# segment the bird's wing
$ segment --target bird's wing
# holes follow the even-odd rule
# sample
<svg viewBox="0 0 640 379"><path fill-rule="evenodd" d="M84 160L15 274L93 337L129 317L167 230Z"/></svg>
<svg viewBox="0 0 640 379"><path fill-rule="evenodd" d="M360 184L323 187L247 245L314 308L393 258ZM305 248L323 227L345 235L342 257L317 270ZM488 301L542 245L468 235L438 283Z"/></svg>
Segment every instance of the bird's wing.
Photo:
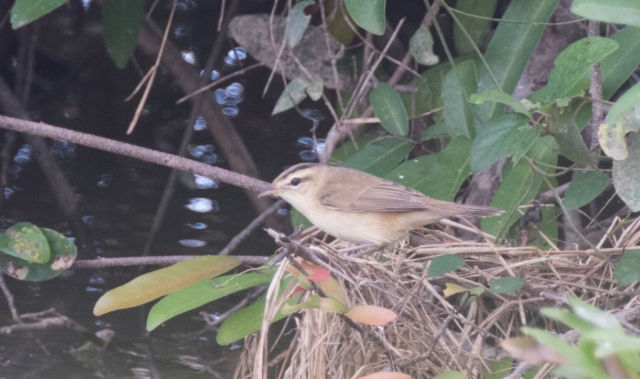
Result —
<svg viewBox="0 0 640 379"><path fill-rule="evenodd" d="M329 208L355 212L377 211L380 212L391 212L414 211L427 209L428 207L423 200L426 196L420 192L390 181L382 181L372 185L364 185L360 188L352 188L350 192L349 196L338 196L332 192L328 192L320 196L320 204Z"/></svg>

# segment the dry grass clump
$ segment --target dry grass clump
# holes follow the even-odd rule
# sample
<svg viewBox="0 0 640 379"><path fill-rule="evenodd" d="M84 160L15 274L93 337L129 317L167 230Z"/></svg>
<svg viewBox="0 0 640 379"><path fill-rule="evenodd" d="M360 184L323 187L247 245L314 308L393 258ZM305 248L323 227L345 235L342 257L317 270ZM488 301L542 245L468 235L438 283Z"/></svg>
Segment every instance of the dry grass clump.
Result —
<svg viewBox="0 0 640 379"><path fill-rule="evenodd" d="M327 244L307 236L302 241L348 279L336 277L347 288L352 305L361 304L378 305L395 311L399 317L392 323L383 327L362 326L364 333L348 325L341 316L314 310L302 311L300 317L293 318L296 324L295 335L288 338L283 352L270 357L273 372L270 377L310 379L321 378L348 379L379 371L401 371L415 378L431 378L446 370L458 370L470 377L483 377L487 366L506 355L497 345L503 339L519 335L519 328L526 324L561 333L568 330L541 317L539 311L541 307L566 305L566 294L572 294L601 308L611 312L638 307L637 283L621 289L614 277L614 264L625 250L637 246L640 239L640 222L635 222L609 234L594 249L579 251L560 250L555 247L545 251L535 247L513 247L461 241L416 247L401 246L365 255L354 254L353 246L338 242ZM256 369L264 364L258 361L277 341L265 341L267 334L247 338L242 361L236 374L237 378L259 378L266 373ZM436 278L426 276L432 258L446 254L455 254L464 259L465 265L457 270ZM505 276L517 276L525 281L524 287L515 293L495 294L488 291L492 281ZM480 287L485 290L476 298L465 292L445 298L442 290L451 283L469 289ZM550 367L545 367L537 375L542 377L549 373Z"/></svg>

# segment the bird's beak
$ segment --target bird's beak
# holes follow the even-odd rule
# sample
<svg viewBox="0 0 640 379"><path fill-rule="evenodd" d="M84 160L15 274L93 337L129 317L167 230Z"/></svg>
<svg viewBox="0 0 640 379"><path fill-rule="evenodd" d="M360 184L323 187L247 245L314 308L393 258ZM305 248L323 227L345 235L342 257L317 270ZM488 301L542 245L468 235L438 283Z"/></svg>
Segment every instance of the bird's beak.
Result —
<svg viewBox="0 0 640 379"><path fill-rule="evenodd" d="M264 191L259 194L258 195L259 199L260 197L271 196L277 196L277 194L278 190L272 187L268 190Z"/></svg>

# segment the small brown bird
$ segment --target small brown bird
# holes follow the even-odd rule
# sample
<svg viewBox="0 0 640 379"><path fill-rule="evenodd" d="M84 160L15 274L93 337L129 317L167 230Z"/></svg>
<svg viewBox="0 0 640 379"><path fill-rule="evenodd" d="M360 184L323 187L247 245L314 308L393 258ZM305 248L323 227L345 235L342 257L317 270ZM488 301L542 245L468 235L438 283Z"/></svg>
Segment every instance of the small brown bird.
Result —
<svg viewBox="0 0 640 379"><path fill-rule="evenodd" d="M349 242L360 243L390 244L404 237L411 231L446 217L484 217L501 214L502 210L490 207L464 205L433 199L416 190L404 186L357 170L320 164L303 163L294 166L280 174L272 183L273 188L260 194L259 196L277 196L288 202L305 216L316 226L330 235Z"/></svg>

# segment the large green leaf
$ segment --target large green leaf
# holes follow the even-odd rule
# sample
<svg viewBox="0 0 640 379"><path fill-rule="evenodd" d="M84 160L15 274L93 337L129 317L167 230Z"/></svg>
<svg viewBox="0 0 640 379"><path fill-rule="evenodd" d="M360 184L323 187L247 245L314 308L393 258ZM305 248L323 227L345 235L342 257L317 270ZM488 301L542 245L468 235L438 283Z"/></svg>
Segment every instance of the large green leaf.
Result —
<svg viewBox="0 0 640 379"><path fill-rule="evenodd" d="M510 113L498 116L493 119L479 131L475 139L470 153L471 161L471 170L475 172L490 166L502 157L512 156L515 164L526 153L535 142L542 131L540 126L529 127L529 118L515 113Z"/></svg>
<svg viewBox="0 0 640 379"><path fill-rule="evenodd" d="M619 24L625 24L635 26L640 26L640 3L636 0L574 0L571 6L572 12L583 17L608 23Z"/></svg>
<svg viewBox="0 0 640 379"><path fill-rule="evenodd" d="M355 145L351 139L347 139L337 148L333 150L331 158L332 160L336 160L340 163L345 161L361 149L366 146L371 142L376 139L377 139L384 135L380 133L376 132L369 132L359 136L355 137ZM379 129L381 132L382 128ZM383 134L386 136L386 133Z"/></svg>
<svg viewBox="0 0 640 379"><path fill-rule="evenodd" d="M221 324L217 334L216 341L221 345L227 345L247 336L261 329L264 310L266 303L266 295L263 295L250 305L231 313ZM278 296L282 296L284 292L289 285L293 277L289 277L282 280L280 284ZM298 293L285 303L292 306L298 303L302 294ZM273 318L272 323L286 317L279 309Z"/></svg>
<svg viewBox="0 0 640 379"><path fill-rule="evenodd" d="M632 211L636 212L640 210L640 133L630 133L627 139L629 154L627 158L623 160L613 160L613 183L618 195Z"/></svg>
<svg viewBox="0 0 640 379"><path fill-rule="evenodd" d="M439 256L432 259L428 271L427 275L430 277L436 277L441 276L447 273L452 272L464 266L465 262L462 258L454 254L448 254Z"/></svg>
<svg viewBox="0 0 640 379"><path fill-rule="evenodd" d="M233 293L252 287L266 284L270 282L273 275L258 273L245 273L236 275L227 275L201 281L181 290L168 295L156 303L150 310L147 320L147 330L151 331L164 322L176 316Z"/></svg>
<svg viewBox="0 0 640 379"><path fill-rule="evenodd" d="M619 260L615 264L614 276L621 286L625 286L637 281L640 281L640 250L630 250L625 252Z"/></svg>
<svg viewBox="0 0 640 379"><path fill-rule="evenodd" d="M469 174L469 153L472 143L465 137L461 136L450 142L442 152L418 157L407 161L388 173L385 178L420 191L431 197L442 200L452 201L462 184L467 178Z"/></svg>
<svg viewBox="0 0 640 379"><path fill-rule="evenodd" d="M11 23L14 30L26 25L53 11L67 2L67 0L16 0L11 10Z"/></svg>
<svg viewBox="0 0 640 379"><path fill-rule="evenodd" d="M457 10L470 14L471 15L455 14L459 22L454 24L454 37L456 49L460 55L471 54L476 52L474 45L482 51L482 42L491 25L491 18L495 11L497 0L458 0L456 7Z"/></svg>
<svg viewBox="0 0 640 379"><path fill-rule="evenodd" d="M289 14L285 30L285 34L286 44L289 49L294 48L299 43L302 38L312 16L305 14L304 9L309 5L313 4L313 0L302 0L294 5Z"/></svg>
<svg viewBox="0 0 640 379"><path fill-rule="evenodd" d="M410 141L393 137L377 139L359 150L343 163L343 167L351 168L366 172L373 175L380 176L384 176L406 158L409 153L414 147L414 143Z"/></svg>
<svg viewBox="0 0 640 379"><path fill-rule="evenodd" d="M523 103L512 96L500 91L489 89L479 93L475 93L471 95L470 100L471 104L481 104L487 101L491 101L502 104L507 105L512 108L513 111L524 115L531 119L532 119L532 114Z"/></svg>
<svg viewBox="0 0 640 379"><path fill-rule="evenodd" d="M559 146L560 153L574 162L590 165L593 165L593 160L576 124L572 112L564 108L560 108L555 105L551 105L549 112L548 125L548 130L555 138Z"/></svg>
<svg viewBox="0 0 640 379"><path fill-rule="evenodd" d="M545 27L544 23L548 21L556 7L558 0L541 0L537 1L525 0L513 0L502 18L510 22L500 22L486 50L485 57L488 67L482 67L480 71L477 92L480 93L487 89L495 89L511 94L522 74L529 59L540 39ZM486 103L478 107L480 122L484 123L495 115L498 111L496 103ZM493 78L498 82L495 84Z"/></svg>
<svg viewBox="0 0 640 379"><path fill-rule="evenodd" d="M0 253L0 271L19 280L32 281L42 281L51 279L59 275L71 266L77 257L77 250L74 244L66 237L56 231L44 228L39 228L45 238L51 253L49 261L45 263L40 263L30 262Z"/></svg>
<svg viewBox="0 0 640 379"><path fill-rule="evenodd" d="M49 262L50 258L50 248L45 236L40 228L28 222L21 222L13 225L0 235L0 251L4 253L28 262L43 263Z"/></svg>
<svg viewBox="0 0 640 379"><path fill-rule="evenodd" d="M444 103L444 117L446 130L452 139L460 136L471 138L475 135L474 127L473 114L469 100L470 97L477 87L477 77L475 63L471 59L458 64L446 75L441 94L442 99Z"/></svg>
<svg viewBox="0 0 640 379"><path fill-rule="evenodd" d="M385 26L385 6L386 0L345 0L345 4L350 15L356 23L359 26L373 34L380 35L384 34Z"/></svg>
<svg viewBox="0 0 640 379"><path fill-rule="evenodd" d="M580 95L581 91L589 87L589 81L588 74L592 66L617 49L619 44L610 38L598 37L593 36L585 38L575 42L563 50L561 54L554 60L554 68L550 73L548 85L531 95L529 99L534 102L550 103L561 99L560 105L566 104L569 99Z"/></svg>
<svg viewBox="0 0 640 379"><path fill-rule="evenodd" d="M569 185L565 194L564 200L564 204L567 210L572 210L577 209L589 203L607 188L611 182L609 177L607 174L597 171L589 171L574 178Z"/></svg>
<svg viewBox="0 0 640 379"><path fill-rule="evenodd" d="M369 99L371 105L376 115L380 120L383 127L390 133L397 136L407 136L409 126L407 113L400 96L392 86L385 84L381 84L370 92Z"/></svg>
<svg viewBox="0 0 640 379"><path fill-rule="evenodd" d="M505 213L499 216L487 218L481 220L482 230L492 235L499 237L503 235L522 215L518 212L518 207L522 205L527 204L535 197L539 190L542 182L542 176L534 171L527 161L521 161L503 176L503 181L492 200L491 206L505 210ZM553 150L556 146L551 136L547 136L542 138L537 139L527 155L534 160L547 164L551 163L557 156Z"/></svg>
<svg viewBox="0 0 640 379"><path fill-rule="evenodd" d="M103 31L105 44L109 54L118 68L124 68L127 63L137 44L138 35L144 14L144 0L104 0L102 9L103 19Z"/></svg>
<svg viewBox="0 0 640 379"><path fill-rule="evenodd" d="M237 258L228 256L204 256L183 261L167 267L142 275L123 285L109 291L99 298L94 308L94 315L99 316L108 312L137 306L182 289L203 280L220 275L242 264Z"/></svg>
<svg viewBox="0 0 640 379"><path fill-rule="evenodd" d="M639 106L640 102L640 84L636 84L624 93L611 108L607 117L606 122L599 126L598 135L599 143L605 153L616 160L622 160L627 158L628 154L626 136L629 132L638 132L640 128Z"/></svg>
<svg viewBox="0 0 640 379"><path fill-rule="evenodd" d="M404 92L400 94L402 100L409 116L410 117L416 117L428 112L431 110L431 98L432 96L429 82L421 76L416 78L407 85L416 89L416 92Z"/></svg>
<svg viewBox="0 0 640 379"><path fill-rule="evenodd" d="M619 31L610 38L619 44L619 48L601 60L600 67L602 78L603 99L608 100L619 90L622 85L626 83L631 74L635 71L640 63L640 49L637 48L637 41L640 40L640 28L628 26ZM588 104L579 108L579 112L576 116L576 124L581 131L591 118L591 106ZM573 114L575 110L566 110ZM585 77L590 76L587 73Z"/></svg>

